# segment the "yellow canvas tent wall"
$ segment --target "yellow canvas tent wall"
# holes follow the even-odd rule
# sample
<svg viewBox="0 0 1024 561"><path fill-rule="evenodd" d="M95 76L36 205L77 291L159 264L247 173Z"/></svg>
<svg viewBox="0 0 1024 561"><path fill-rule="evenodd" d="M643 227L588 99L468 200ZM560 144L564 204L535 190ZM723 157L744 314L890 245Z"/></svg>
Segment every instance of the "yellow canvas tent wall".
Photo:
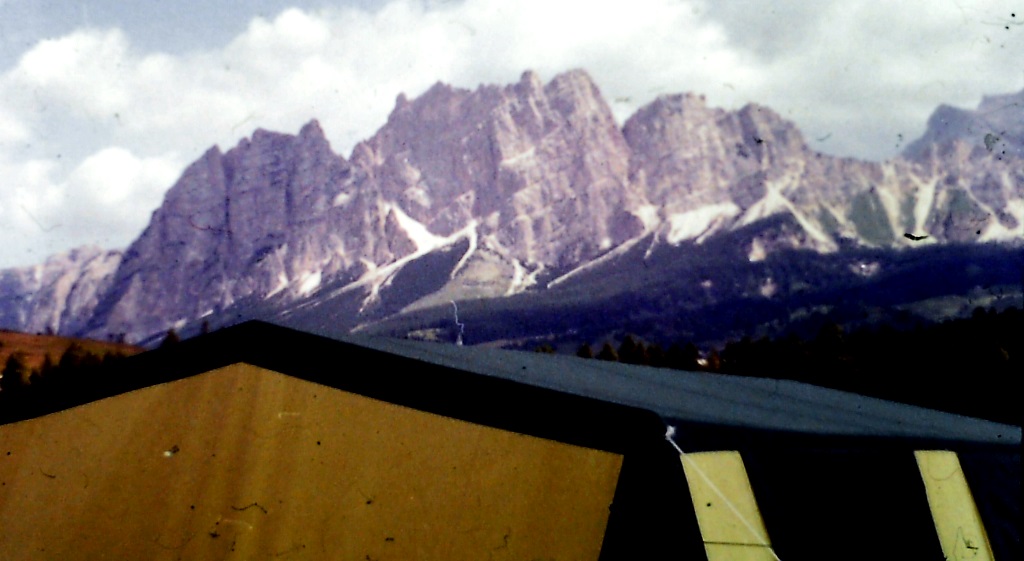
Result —
<svg viewBox="0 0 1024 561"><path fill-rule="evenodd" d="M96 379L41 402L0 409L0 559L146 558L151 559L842 559L1019 558L1020 429L797 384L667 371L524 353L387 340L339 341L252 322L130 359ZM674 425L679 452L664 438L665 424Z"/></svg>
<svg viewBox="0 0 1024 561"><path fill-rule="evenodd" d="M669 504L652 485L671 463L657 416L641 410L430 365L415 360L262 324L248 324L135 357L75 388L36 403L5 404L6 423L0 426L0 559L14 559L586 559L660 556L669 546Z"/></svg>

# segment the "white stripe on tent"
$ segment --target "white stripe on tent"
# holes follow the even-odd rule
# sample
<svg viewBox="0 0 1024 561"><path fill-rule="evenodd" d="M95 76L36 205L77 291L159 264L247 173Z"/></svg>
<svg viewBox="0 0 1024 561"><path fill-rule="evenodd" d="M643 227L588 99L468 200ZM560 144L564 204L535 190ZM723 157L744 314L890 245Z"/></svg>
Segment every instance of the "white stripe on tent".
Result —
<svg viewBox="0 0 1024 561"><path fill-rule="evenodd" d="M726 451L701 453L680 453L681 459L709 561L780 561L771 545L739 452Z"/></svg>
<svg viewBox="0 0 1024 561"><path fill-rule="evenodd" d="M968 559L980 561L994 561L994 556L983 524L962 470L957 454L951 451L931 450L914 452L925 485L928 502L941 546L946 559L959 561Z"/></svg>

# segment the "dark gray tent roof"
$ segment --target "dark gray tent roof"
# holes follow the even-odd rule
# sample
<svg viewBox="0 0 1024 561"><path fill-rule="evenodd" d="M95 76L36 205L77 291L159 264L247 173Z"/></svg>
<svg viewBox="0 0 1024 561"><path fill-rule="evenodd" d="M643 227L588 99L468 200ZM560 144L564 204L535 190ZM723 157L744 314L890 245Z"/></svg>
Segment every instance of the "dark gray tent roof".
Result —
<svg viewBox="0 0 1024 561"><path fill-rule="evenodd" d="M987 444L1020 444L1022 428L791 381L680 371L583 359L574 357L376 337L351 336L344 339L351 343L443 366L651 410L668 420L778 431L832 435L909 438Z"/></svg>

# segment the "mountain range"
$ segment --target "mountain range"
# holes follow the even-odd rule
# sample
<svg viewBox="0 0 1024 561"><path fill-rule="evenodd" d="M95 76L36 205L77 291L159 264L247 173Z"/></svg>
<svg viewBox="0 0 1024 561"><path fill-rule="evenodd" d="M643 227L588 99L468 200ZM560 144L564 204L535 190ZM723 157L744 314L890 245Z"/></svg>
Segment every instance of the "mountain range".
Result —
<svg viewBox="0 0 1024 561"><path fill-rule="evenodd" d="M226 152L215 146L187 168L167 194L142 234L123 251L79 248L33 267L0 270L0 328L148 342L172 328L187 332L256 317L323 332L368 332L476 343L599 338L620 330L708 339L783 329L786 323L816 314L913 314L1019 297L1024 246L1024 93L986 97L976 111L940 106L929 120L927 131L898 157L882 163L830 156L810 150L798 128L767 107L751 104L734 111L712 108L697 94L666 95L641 108L620 127L591 77L576 69L545 82L529 71L516 84L460 89L438 83L414 100L400 94L386 123L346 158L334 152L315 119L294 135L258 130Z"/></svg>

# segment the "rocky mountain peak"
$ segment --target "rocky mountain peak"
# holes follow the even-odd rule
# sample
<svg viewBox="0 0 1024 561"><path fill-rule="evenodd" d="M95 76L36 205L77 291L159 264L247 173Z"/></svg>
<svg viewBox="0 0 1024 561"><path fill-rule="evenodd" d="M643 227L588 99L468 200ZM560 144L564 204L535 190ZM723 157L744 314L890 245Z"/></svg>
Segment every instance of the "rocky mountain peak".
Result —
<svg viewBox="0 0 1024 561"><path fill-rule="evenodd" d="M74 333L82 328L100 298L109 287L114 273L121 259L121 252L105 250L95 246L82 246L47 258L43 264L24 268L0 270L0 302L5 303L0 308L0 325L11 326L26 332Z"/></svg>
<svg viewBox="0 0 1024 561"><path fill-rule="evenodd" d="M708 107L705 96L687 92L687 93L664 95L658 96L655 100L638 110L630 120L649 121L657 116L662 118L679 115L688 122L695 124L714 117L716 112Z"/></svg>
<svg viewBox="0 0 1024 561"><path fill-rule="evenodd" d="M560 74L544 86L535 72L525 72L518 83L504 87L484 86L472 91L437 84L411 102L398 104L384 127L352 155L354 163L365 168L385 198L392 200L435 235L448 236L475 220L486 222L496 233L500 244L526 262L569 260L565 252L582 255L596 251L598 245L620 241L637 227L610 226L610 213L621 214L624 207L628 149L610 110L593 81L583 70ZM582 222L576 218L593 214L599 218ZM585 247L594 239L606 241Z"/></svg>
<svg viewBox="0 0 1024 561"><path fill-rule="evenodd" d="M742 137L748 146L757 153L762 154L774 161L780 161L784 159L794 157L807 150L806 143L798 127L790 121L786 121L772 109L756 104L748 104L739 110L737 114L742 125Z"/></svg>
<svg viewBox="0 0 1024 561"><path fill-rule="evenodd" d="M1006 124L1008 127L1019 131L1024 124L1024 88L1020 92L1001 94L987 95L983 96L978 108L979 112L990 115L994 113L1001 113L999 117L1006 117Z"/></svg>
<svg viewBox="0 0 1024 561"><path fill-rule="evenodd" d="M519 88L524 89L534 95L538 95L542 91L544 86L543 82L538 74L531 70L525 70L522 74L518 83Z"/></svg>
<svg viewBox="0 0 1024 561"><path fill-rule="evenodd" d="M604 105L604 101L596 84L586 72L580 69L575 69L556 75L544 88L544 94L556 102L580 104L578 109L582 111L592 110L601 111L600 105Z"/></svg>
<svg viewBox="0 0 1024 561"><path fill-rule="evenodd" d="M976 110L964 109L942 104L929 117L925 133L918 139L907 146L902 153L905 158L923 163L935 157L936 151L949 150L948 145L959 142L967 146L975 157L993 156L997 158L1024 158L1024 90L1013 94L985 96Z"/></svg>
<svg viewBox="0 0 1024 561"><path fill-rule="evenodd" d="M297 138L304 143L309 144L329 144L326 139L326 136L318 120L314 119L304 125L300 130Z"/></svg>
<svg viewBox="0 0 1024 561"><path fill-rule="evenodd" d="M753 103L734 111L709 106L704 97L693 93L663 96L641 108L620 128L596 84L583 70L571 70L546 82L528 70L514 84L463 89L438 82L416 98L399 95L385 125L372 137L356 145L349 161L333 152L318 121L309 121L295 136L259 129L224 153L215 145L184 171L143 233L121 257L84 250L29 270L0 271L0 294L21 303L0 314L3 325L21 325L36 315L63 332L101 336L124 333L133 341L199 318L250 305L284 305L325 292L350 294L343 313L388 315L407 307L513 294L612 260L643 240L648 255L661 246L700 245L718 235L735 234L735 247L753 262L785 247L830 252L853 246L893 247L910 243L901 233L928 234L927 243L1003 240L1024 238L1024 179L1013 151L1024 131L1018 112L1024 93L986 98L977 111L939 108L916 158L879 164L810 153L798 128L770 109ZM979 146L970 144L980 126L990 131ZM89 288L69 296L68 283Z"/></svg>
<svg viewBox="0 0 1024 561"><path fill-rule="evenodd" d="M709 205L737 204L742 209L763 197L765 179L783 174L804 158L806 147L801 135L793 123L783 120L776 112L753 103L733 112L708 107L704 96L681 94L660 97L634 114L624 125L623 133L631 151L630 179L643 188L651 202L669 213L686 211Z"/></svg>
<svg viewBox="0 0 1024 561"><path fill-rule="evenodd" d="M143 234L130 246L114 278L113 287L100 303L89 327L112 333L149 333L167 328L168 318L189 317L223 307L248 295L269 293L279 281L280 254L298 230L324 221L350 166L332 151L317 122L308 123L297 136L258 129L225 154L215 147L190 166L173 186Z"/></svg>

